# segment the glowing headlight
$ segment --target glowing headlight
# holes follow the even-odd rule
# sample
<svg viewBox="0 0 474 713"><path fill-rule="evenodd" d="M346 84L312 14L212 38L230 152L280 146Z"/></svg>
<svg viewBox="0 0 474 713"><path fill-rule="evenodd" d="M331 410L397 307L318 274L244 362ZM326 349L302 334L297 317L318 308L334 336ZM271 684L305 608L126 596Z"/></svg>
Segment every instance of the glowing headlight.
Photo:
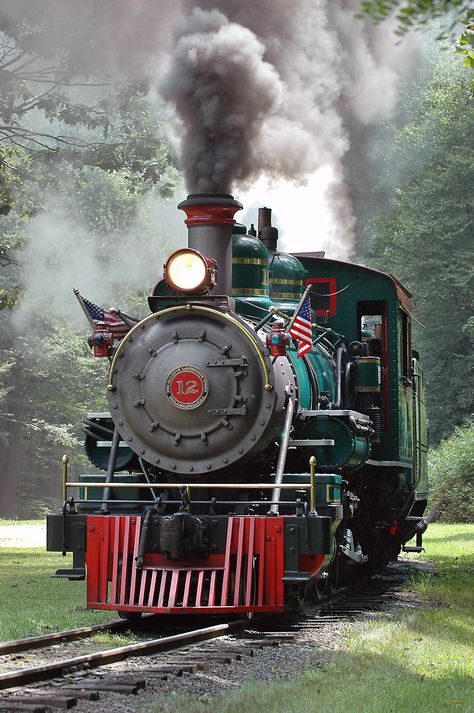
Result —
<svg viewBox="0 0 474 713"><path fill-rule="evenodd" d="M215 285L215 261L204 256L196 250L188 248L178 250L171 254L164 266L164 278L172 289L181 292L207 292Z"/></svg>

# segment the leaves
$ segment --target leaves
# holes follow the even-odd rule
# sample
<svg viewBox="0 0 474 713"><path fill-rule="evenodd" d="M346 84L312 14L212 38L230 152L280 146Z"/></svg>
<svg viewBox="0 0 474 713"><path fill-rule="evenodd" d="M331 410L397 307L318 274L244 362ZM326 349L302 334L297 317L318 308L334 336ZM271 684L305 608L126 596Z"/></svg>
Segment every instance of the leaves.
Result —
<svg viewBox="0 0 474 713"><path fill-rule="evenodd" d="M440 507L441 519L448 522L474 522L474 491L472 487L474 480L474 418L470 418L462 427L455 428L453 434L448 438L442 441L438 448L430 453L429 460L429 481L432 502L438 500L442 503Z"/></svg>

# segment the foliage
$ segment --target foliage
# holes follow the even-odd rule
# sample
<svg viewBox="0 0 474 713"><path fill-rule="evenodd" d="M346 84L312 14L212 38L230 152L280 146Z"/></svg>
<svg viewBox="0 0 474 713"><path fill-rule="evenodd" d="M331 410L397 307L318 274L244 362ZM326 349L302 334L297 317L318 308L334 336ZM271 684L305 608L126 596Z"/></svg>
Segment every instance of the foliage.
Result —
<svg viewBox="0 0 474 713"><path fill-rule="evenodd" d="M92 359L84 341L84 325L78 337L76 324L68 324L66 307L46 303L42 277L52 283L67 258L67 247L80 241L81 251L74 253L86 276L92 259L100 261L101 271L97 278L104 295L105 269L116 270L115 284L120 281L124 257L130 250L131 230L139 232L134 242L138 251L153 237L156 251L156 228L147 204L172 194L178 177L170 147L163 137L163 125L167 119L161 106L148 98L149 86L119 72L118 63L108 62L108 48L96 41L102 30L92 31L98 18L108 28L107 12L100 9L100 3L82 3L76 22L54 1L41 3L5 0L0 8L0 374L0 470L2 474L0 512L10 515L42 512L47 505L57 507L60 492L58 463L66 447L76 465L75 476L85 464L79 429L84 411L105 410L104 387L105 364ZM138 274L136 286L131 280L114 299L126 310L123 297L137 300ZM56 301L64 299L64 291L58 284L48 291ZM36 282L29 277L38 264L42 271Z"/></svg>
<svg viewBox="0 0 474 713"><path fill-rule="evenodd" d="M163 143L155 126L151 125L149 112L144 110L144 98L149 90L146 83L128 80L106 63L106 51L101 55L97 55L97 39L92 32L94 5L78 13L77 22L65 22L61 12L51 4L5 2L0 10L0 142L26 150L36 158L48 156L53 161L58 155L90 165L99 165L109 171L122 167L128 162L153 179L157 181L155 162Z"/></svg>
<svg viewBox="0 0 474 713"><path fill-rule="evenodd" d="M472 241L474 233L474 198L471 190L474 180L474 167L468 150L474 133L474 122L468 84L460 69L446 59L435 66L432 75L422 91L408 98L414 119L400 129L394 129L394 148L385 155L387 170L397 169L401 178L387 213L374 221L372 226L376 236L371 255L371 264L395 275L414 293L418 307L417 318L424 326L414 324L414 340L426 368L431 441L436 443L474 410L474 334L472 329L474 272L472 261Z"/></svg>
<svg viewBox="0 0 474 713"><path fill-rule="evenodd" d="M437 448L429 454L429 472L430 496L432 501L439 504L438 508L439 518L447 522L474 522L474 418L470 418L464 426L455 428L451 436L443 440Z"/></svg>
<svg viewBox="0 0 474 713"><path fill-rule="evenodd" d="M394 14L397 25L396 24L395 34L402 36L411 30L420 28L437 18L444 18L451 22L450 30L456 29L457 33L459 23L464 25L464 29L456 42L456 52L464 56L464 67L474 69L474 11L469 3L464 0L363 0L356 16L360 18L369 17L376 22L382 22ZM442 40L447 40L447 32L442 30L437 39ZM474 93L474 78L471 78L471 89Z"/></svg>
<svg viewBox="0 0 474 713"><path fill-rule="evenodd" d="M99 397L103 390L104 373L89 355L82 337L75 336L68 324L60 324L44 317L41 324L41 331L34 327L26 334L17 334L10 329L2 330L3 336L0 341L0 352L10 366L3 379L5 395L0 401L0 430L3 442L3 477L0 495L0 512L27 515L39 514L44 508L41 503L56 504L60 493L60 460L66 448L79 468L87 463L80 444L78 428L84 412L91 409L104 410L104 405ZM0 314L0 323L8 324L9 314Z"/></svg>
<svg viewBox="0 0 474 713"><path fill-rule="evenodd" d="M377 22L381 22L394 14L397 22L396 33L400 35L415 27L425 25L432 19L442 17L451 12L459 21L466 16L469 10L470 4L464 0L362 0L358 16L368 16Z"/></svg>
<svg viewBox="0 0 474 713"><path fill-rule="evenodd" d="M457 53L464 55L464 66L474 69L474 10L470 9L467 13L466 18L463 22L465 29L459 38L457 44ZM471 82L471 88L474 93L474 77Z"/></svg>

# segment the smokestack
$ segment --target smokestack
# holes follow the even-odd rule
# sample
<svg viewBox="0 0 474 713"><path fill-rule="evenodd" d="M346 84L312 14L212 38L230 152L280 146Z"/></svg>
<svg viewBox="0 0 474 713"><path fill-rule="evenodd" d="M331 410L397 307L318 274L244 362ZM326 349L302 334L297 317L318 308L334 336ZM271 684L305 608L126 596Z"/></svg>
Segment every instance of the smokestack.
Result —
<svg viewBox="0 0 474 713"><path fill-rule="evenodd" d="M237 201L230 194L191 194L177 207L185 212L187 217L185 221L188 228L188 246L197 250L207 257L216 259L217 265L217 281L213 293L221 295L232 295L232 231L235 223L234 214L243 207L241 203Z"/></svg>
<svg viewBox="0 0 474 713"><path fill-rule="evenodd" d="M270 252L275 252L277 248L278 236L278 229L271 225L271 217L272 209L264 207L258 209L258 236Z"/></svg>

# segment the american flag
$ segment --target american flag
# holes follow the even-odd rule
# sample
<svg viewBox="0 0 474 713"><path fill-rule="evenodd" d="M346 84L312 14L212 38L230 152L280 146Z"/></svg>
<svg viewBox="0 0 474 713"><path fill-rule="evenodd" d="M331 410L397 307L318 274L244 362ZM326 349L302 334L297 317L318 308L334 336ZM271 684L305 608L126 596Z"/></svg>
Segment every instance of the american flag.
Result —
<svg viewBox="0 0 474 713"><path fill-rule="evenodd" d="M310 302L309 296L306 296L299 309L295 317L289 333L297 340L298 346L297 356L300 357L312 350L312 326Z"/></svg>
<svg viewBox="0 0 474 713"><path fill-rule="evenodd" d="M116 340L121 340L130 331L130 327L126 324L116 315L95 304L84 298L82 298L85 306L94 323L99 321L104 322L108 330Z"/></svg>

